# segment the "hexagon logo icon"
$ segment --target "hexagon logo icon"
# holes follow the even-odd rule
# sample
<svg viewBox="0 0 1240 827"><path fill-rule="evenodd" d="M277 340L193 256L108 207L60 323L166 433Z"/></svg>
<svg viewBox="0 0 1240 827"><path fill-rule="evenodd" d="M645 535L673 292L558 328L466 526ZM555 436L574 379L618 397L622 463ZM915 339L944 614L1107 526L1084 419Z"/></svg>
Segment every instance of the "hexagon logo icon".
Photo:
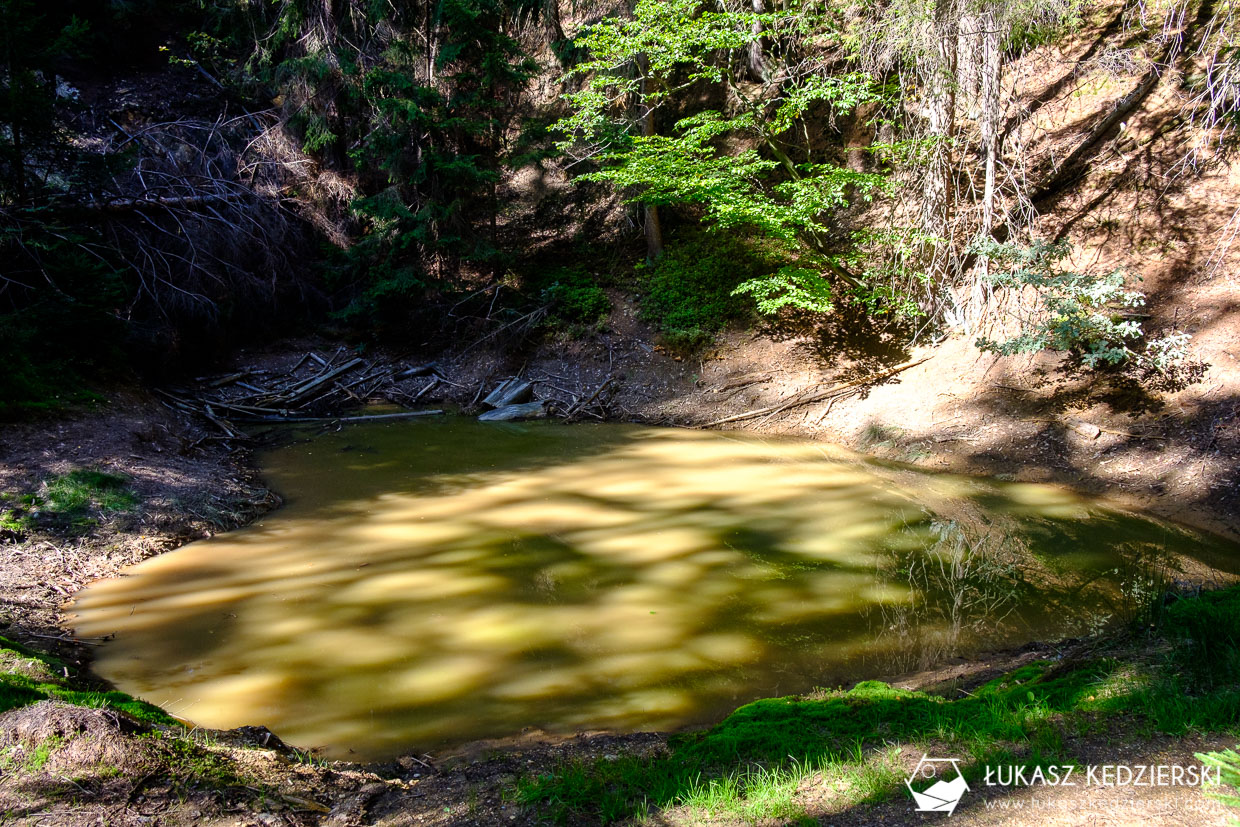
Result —
<svg viewBox="0 0 1240 827"><path fill-rule="evenodd" d="M959 759L953 758L942 759L930 758L925 753L907 780L906 784L916 804L916 812L939 812L951 815L965 792L970 790L959 766ZM913 788L914 781L936 779L932 785L919 792Z"/></svg>

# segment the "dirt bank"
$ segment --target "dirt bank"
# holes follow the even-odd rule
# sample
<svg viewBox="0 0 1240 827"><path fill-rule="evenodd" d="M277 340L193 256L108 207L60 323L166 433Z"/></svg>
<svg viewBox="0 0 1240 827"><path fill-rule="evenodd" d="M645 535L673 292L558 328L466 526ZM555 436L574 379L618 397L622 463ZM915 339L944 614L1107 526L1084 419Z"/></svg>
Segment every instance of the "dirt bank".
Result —
<svg viewBox="0 0 1240 827"><path fill-rule="evenodd" d="M14 526L3 532L4 567L0 571L0 628L10 637L43 641L59 654L78 661L85 650L64 646L60 606L86 584L97 578L114 576L123 567L219 531L240 526L279 503L250 468L248 449L222 443L197 423L166 408L148 392L129 390L114 393L96 410L53 420L0 427L0 490L8 496L0 506L17 523L29 523L28 528ZM119 477L135 494L136 506L101 514L87 507L70 522L40 521L38 496L46 481L83 467Z"/></svg>
<svg viewBox="0 0 1240 827"><path fill-rule="evenodd" d="M895 351L884 359L821 357L811 338L734 332L712 353L689 361L664 352L624 298L618 296L610 329L586 341L544 344L516 359L502 349L436 355L443 379L419 401L470 405L481 388L517 372L536 382L536 392L569 407L611 378L604 408L612 418L693 426L762 408L778 408L798 391L837 385L927 357L928 361L852 390L842 398L726 423L758 432L815 436L921 465L1070 483L1092 492L1118 494L1166 515L1235 534L1235 500L1217 485L1227 472L1235 425L1207 403L1198 405L1188 390L1160 395L1158 405L1133 417L1098 402L1082 379L1055 381L1053 358L1023 362L1044 371L1042 380L969 351L963 341ZM329 765L281 747L263 729L182 736L172 729L46 701L0 723L10 773L0 784L0 806L19 820L43 823L149 823L346 824L538 824L541 814L510 801L513 783L570 764L665 755L669 745L664 735L613 736L603 732L556 740L532 732L513 742L475 745L450 756L410 755L389 766ZM85 584L154 554L241 524L277 503L251 469L249 449L144 392L128 391L98 410L53 421L6 427L0 436L0 485L6 493L38 493L48 480L84 466L124 478L137 496L135 507L66 524L33 524L28 531L7 530L3 549L9 562L0 574L0 634L61 657L70 671L52 677L71 688L100 688L88 670L91 641L73 641L61 625L60 606ZM901 684L953 694L1035 658L1060 658L1069 650L1035 647L904 678ZM1074 750L1154 761L1230 746L1229 739L1152 740L1125 733L1074 743ZM798 793L800 806L826 823L911 823L902 799L872 810L843 805L824 777ZM1192 810L1196 823L1221 823L1223 810L1193 789L1149 803L1165 814ZM329 350L327 343L299 341L236 356L236 365L286 368L309 348ZM697 811L682 808L663 812L664 824L693 823ZM397 391L415 396L433 380L425 376L406 379ZM1077 406L1065 407L1063 394L1075 386ZM998 823L979 809L970 817L977 823ZM45 759L36 759L49 737L54 747ZM101 760L123 770L101 772Z"/></svg>

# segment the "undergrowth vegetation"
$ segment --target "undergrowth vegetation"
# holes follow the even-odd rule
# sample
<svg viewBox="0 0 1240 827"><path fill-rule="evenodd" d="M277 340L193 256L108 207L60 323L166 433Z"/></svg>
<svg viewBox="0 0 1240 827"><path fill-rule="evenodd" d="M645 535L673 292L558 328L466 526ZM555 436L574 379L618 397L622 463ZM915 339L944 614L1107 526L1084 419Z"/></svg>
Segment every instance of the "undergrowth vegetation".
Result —
<svg viewBox="0 0 1240 827"><path fill-rule="evenodd" d="M90 529L102 519L131 511L140 500L125 477L94 469L76 469L66 473L51 476L44 481L37 492L18 494L0 491L0 533L20 534L40 527L70 534Z"/></svg>
<svg viewBox="0 0 1240 827"><path fill-rule="evenodd" d="M1069 352L1089 368L1132 363L1164 372L1183 363L1188 358L1187 345L1190 336L1178 332L1144 342L1144 348L1137 350L1144 335L1139 309L1145 306L1145 294L1128 288L1126 274L1119 270L1103 274L1074 271L1062 265L1072 252L1069 243L1038 241L1029 246L988 242L975 247L995 267L988 277L990 284L1017 292L1033 291L1037 306L1015 314L1021 328L1016 335L1001 342L983 336L977 342L978 348L1001 355L1035 352L1046 349Z"/></svg>
<svg viewBox="0 0 1240 827"><path fill-rule="evenodd" d="M587 278L590 244L628 255L641 234L648 247L636 290L645 314L673 350L690 351L751 313L853 313L977 333L993 329L1010 294L1041 290L1045 317L1008 340L983 340L997 354L1059 347L1094 365L1135 359L1160 372L1184 356L1188 339L1178 332L1139 344L1138 295L1112 278L988 266L1016 249L1044 257L1058 248L1037 242L1034 203L1073 184L1154 86L1102 103L1102 126L1060 165L1039 169L1055 138L1037 123L1012 72L1032 48L1070 48L1068 37L1092 25L1080 2L972 3L840 5L647 0L591 6L524 0L426 0L404 5L349 2L78 4L16 0L5 5L10 31L0 98L0 355L0 418L23 416L87 400L99 374L164 373L217 354L236 333L283 334L312 321L361 339L403 343L481 326L511 323L491 302L459 307L464 295L501 287L512 271L567 240L577 248L535 292L550 314L518 330L571 338L597 328L607 313L607 296ZM1189 84L1178 126L1177 142L1202 148L1231 129L1233 9L1204 6L1197 16L1178 1L1127 15L1122 34L1100 32L1106 55L1128 42L1158 41L1158 54L1123 48L1126 62L1154 79L1194 48L1210 68ZM125 104L143 115L129 124L83 113L122 106L109 89L128 89L130 69L212 115ZM572 182L572 195L550 195L552 178ZM687 225L711 230L664 241ZM159 26L144 25L158 6Z"/></svg>
<svg viewBox="0 0 1240 827"><path fill-rule="evenodd" d="M637 286L640 296L642 316L659 331L666 346L673 350L688 351L704 345L729 324L744 319L752 313L752 303L735 292L741 284L758 276L767 275L781 266L782 258L776 249L733 235L710 232L698 232L676 237L658 260L651 264L640 264L637 269Z"/></svg>
<svg viewBox="0 0 1240 827"><path fill-rule="evenodd" d="M875 803L907 793L903 782L908 772L895 760L902 746L919 753L932 745L962 758L966 779L979 779L987 766L999 763L1032 766L1075 763L1072 739L1110 733L1121 723L1133 735L1240 732L1240 587L1177 601L1166 609L1155 640L1142 639L1148 632L1133 632L1082 661L1029 663L975 688L948 697L866 681L848 690L823 690L807 696L766 699L747 704L709 731L673 737L667 755L566 763L551 773L519 779L512 794L558 824L610 823L678 806L709 816L725 815L750 821L806 818L794 796L810 779L836 790L841 808Z"/></svg>
<svg viewBox="0 0 1240 827"><path fill-rule="evenodd" d="M611 310L611 302L600 283L599 278L587 271L583 266L552 268L538 271L524 280L524 286L527 291L536 295L538 303L549 310L548 327L568 338L575 338L602 325Z"/></svg>
<svg viewBox="0 0 1240 827"><path fill-rule="evenodd" d="M58 700L77 706L114 709L140 721L158 724L175 725L177 721L160 708L121 692L112 690L85 689L74 685L75 676L67 664L54 657L34 651L0 636L0 713L48 699Z"/></svg>

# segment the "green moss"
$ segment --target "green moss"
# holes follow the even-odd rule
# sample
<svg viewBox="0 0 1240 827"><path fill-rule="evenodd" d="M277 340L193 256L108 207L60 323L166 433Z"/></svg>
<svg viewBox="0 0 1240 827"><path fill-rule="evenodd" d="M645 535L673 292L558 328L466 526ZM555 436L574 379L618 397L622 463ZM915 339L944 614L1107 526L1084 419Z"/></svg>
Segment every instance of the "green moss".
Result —
<svg viewBox="0 0 1240 827"><path fill-rule="evenodd" d="M252 786L258 782L242 777L232 762L184 738L170 738L159 733L145 736L159 740L159 749L163 756L163 769L181 786L191 786L221 789L248 784Z"/></svg>
<svg viewBox="0 0 1240 827"><path fill-rule="evenodd" d="M790 795L808 774L818 772L842 789L853 804L872 803L906 793L900 776L884 764L883 751L891 744L950 745L954 754L969 756L964 775L974 779L995 763L1047 766L1072 762L1064 733L1092 732L1103 721L1135 733L1200 731L1240 733L1240 687L1232 670L1237 629L1234 614L1240 602L1240 587L1177 603L1166 614L1165 636L1188 645L1172 647L1172 654L1150 656L1159 646L1131 644L1109 657L1067 664L1035 662L1013 669L960 697L948 698L867 680L848 690L821 691L812 696L764 699L745 705L710 730L671 738L669 754L650 758L623 757L613 761L567 763L549 774L519 780L513 795L560 824L592 819L606 823L642 815L649 808L683 806L750 820L799 818ZM1195 661L1209 653L1221 665L1203 671Z"/></svg>
<svg viewBox="0 0 1240 827"><path fill-rule="evenodd" d="M179 722L160 708L121 692L84 689L72 686L72 674L67 678L58 677L69 671L63 662L51 656L36 652L4 638L0 638L0 692L0 712L29 705L45 699L54 699L79 706L115 709L135 719L155 724L174 725ZM37 670L26 668L19 664L19 660L34 661L45 668Z"/></svg>

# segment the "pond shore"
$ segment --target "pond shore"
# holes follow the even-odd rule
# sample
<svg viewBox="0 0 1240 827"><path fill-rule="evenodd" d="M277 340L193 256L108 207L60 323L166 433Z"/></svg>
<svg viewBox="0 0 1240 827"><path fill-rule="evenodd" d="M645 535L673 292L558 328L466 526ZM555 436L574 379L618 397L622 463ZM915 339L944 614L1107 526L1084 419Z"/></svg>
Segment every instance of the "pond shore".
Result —
<svg viewBox="0 0 1240 827"><path fill-rule="evenodd" d="M558 740L531 733L513 743L477 745L454 756L410 756L385 766L328 765L296 752L270 748L271 736L261 729L199 735L184 742L193 756L185 769L114 721L88 720L75 711L55 731L72 741L74 731L106 740L159 783L115 778L85 785L90 795L67 795L59 776L77 777L71 764L23 774L22 790L4 789L1 803L20 816L66 824L88 823L103 813L120 813L119 823L139 823L140 804L172 823L336 824L387 823L539 823L539 808L521 808L507 798L515 781L569 763L667 755L668 741L663 735L615 736L603 733ZM0 490L33 493L41 481L76 468L93 468L129 479L139 505L129 512L92 515L75 525L3 530L6 564L0 576L1 635L57 658L56 684L73 689L104 689L90 671L91 641L75 641L66 631L62 606L84 585L153 555L243 524L280 502L257 478L248 449L220 441L208 424L171 410L143 391L123 391L97 411L36 423L5 426L0 434ZM1203 449L1198 427L1176 428L1166 417L1118 422L1094 415L1097 433L1065 426L1065 417L1033 417L1056 399L1054 388L1024 409L983 416L957 404L952 429L935 435L921 427L943 411L901 409L911 395L954 393L935 377L968 357L949 346L938 351L923 373L921 364L820 410L739 423L763 433L832 439L854 448L927 467L1067 484L1236 538L1235 495L1218 484L1230 470L1231 420L1216 421ZM425 398L435 404L468 404L480 386L518 371L586 393L611 378L618 387L607 412L614 418L688 427L774 405L805 387L847 381L848 371L763 380L791 372L794 362L750 354L686 362L636 338L621 356L607 338L549 347L519 367L499 353L444 360L449 382ZM1004 653L898 681L903 686L958 692L1036 659L1074 657L1091 643ZM1133 754L1186 754L1230 745L1230 738L1151 739L1121 730L1120 739ZM1157 442L1160 458L1145 474L1129 471L1113 486L1104 468L1147 451ZM832 810L831 823L871 823L868 807ZM902 801L884 806L884 824L916 823ZM238 359L291 360L303 343ZM1205 807L1206 824L1223 812L1198 796L1177 806ZM687 811L666 814L672 824L696 818ZM8 649L6 668L27 655ZM1168 474L1165 467L1187 466L1188 474ZM209 772L218 758L229 770ZM898 433L882 422L900 421ZM16 743L11 730L0 744Z"/></svg>

